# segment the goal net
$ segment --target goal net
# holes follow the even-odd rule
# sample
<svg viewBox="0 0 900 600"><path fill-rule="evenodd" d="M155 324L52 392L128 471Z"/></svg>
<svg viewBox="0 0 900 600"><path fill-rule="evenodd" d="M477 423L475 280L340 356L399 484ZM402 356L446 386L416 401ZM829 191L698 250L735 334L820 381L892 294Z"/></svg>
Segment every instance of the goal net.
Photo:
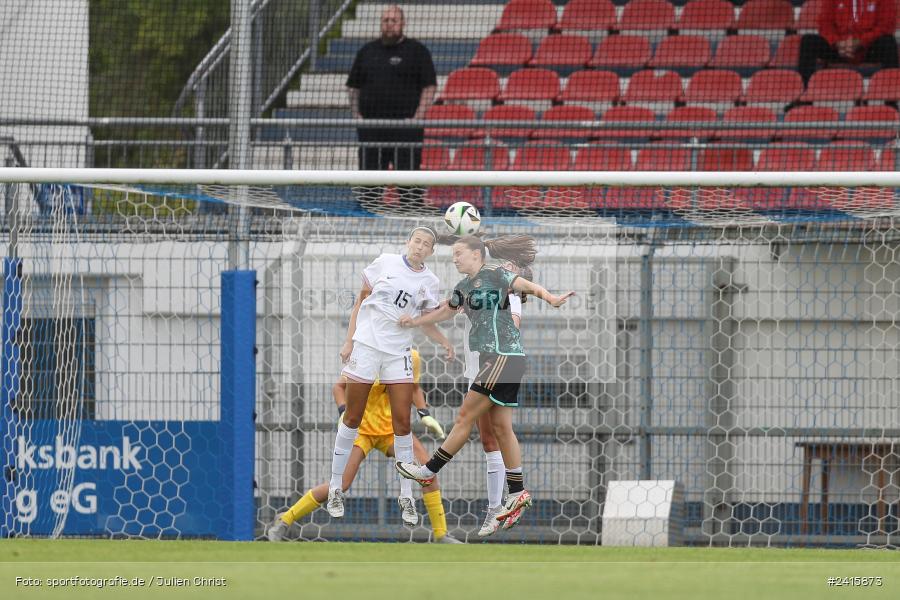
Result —
<svg viewBox="0 0 900 600"><path fill-rule="evenodd" d="M526 233L538 241L533 278L551 291L575 290L576 296L558 311L532 298L523 307L521 333L529 364L512 423L522 445L525 482L536 502L517 528L495 535L496 541L597 544L616 527L632 544L896 546L900 481L898 366L900 284L897 180L889 173L570 173L126 172L42 172L4 169L3 421L3 535L263 538L266 526L310 489L329 479L337 413L331 390L341 371L339 352L363 268L382 252L402 253L408 231L420 224L443 230L444 209L467 200L481 210L483 237ZM346 517L337 521L321 509L295 523L286 537L301 540L429 540L429 518L413 530L402 528L396 501L399 486L390 461L373 451L364 463L348 495ZM485 455L476 437L439 474L449 534L473 541L486 509ZM422 387L434 417L448 429L467 390L462 366L418 333L415 343L423 358ZM252 346L252 416L228 397L235 351ZM232 271L253 273L252 307L233 306L223 283ZM447 292L460 280L445 245L427 261ZM249 323L250 338L229 347L226 322ZM464 316L441 325L461 355ZM413 418L415 432L430 453L440 445Z"/></svg>

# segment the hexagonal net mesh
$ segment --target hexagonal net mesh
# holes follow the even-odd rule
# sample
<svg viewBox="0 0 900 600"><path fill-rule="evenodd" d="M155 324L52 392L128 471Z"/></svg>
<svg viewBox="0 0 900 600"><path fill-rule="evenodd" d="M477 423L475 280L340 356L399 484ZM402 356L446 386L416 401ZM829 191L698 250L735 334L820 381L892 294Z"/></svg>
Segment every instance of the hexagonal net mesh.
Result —
<svg viewBox="0 0 900 600"><path fill-rule="evenodd" d="M752 188L498 186L419 188L404 185L274 187L221 192L179 188L60 188L46 211L38 206L11 225L22 270L18 289L8 281L4 307L21 305L18 338L4 337L4 393L15 392L3 439L8 456L5 531L35 535L218 536L231 517L214 458L220 443L219 275L228 268L233 244L245 244L257 282L254 482L255 535L262 540L276 516L295 506L296 521L283 535L294 540L434 540L431 515L417 494L419 527L403 528L396 499L400 485L391 462L374 449L362 464L347 496L345 517L336 520L303 497L329 480L338 413L331 392L342 368L339 353L364 268L382 253L402 253L410 229L424 223L443 231L443 209L454 201L470 201L481 210L484 239L519 233L536 239L533 279L551 291L575 290L576 296L558 310L532 297L522 307L521 334L528 364L512 419L521 447L525 485L535 500L516 528L496 533L491 541L598 544L797 545L896 545L900 532L900 408L897 403L900 288L895 191L888 188ZM474 542L487 507L486 454L476 435L438 475L448 534ZM450 360L418 331L414 342L422 357L421 385L433 416L448 430L467 390L461 359ZM427 261L446 296L461 278L442 242ZM458 351L465 345L464 315L440 325ZM253 207L242 230L226 209L237 198ZM429 455L441 444L413 417L413 431ZM607 205L581 202L599 195ZM34 199L33 186L16 192Z"/></svg>

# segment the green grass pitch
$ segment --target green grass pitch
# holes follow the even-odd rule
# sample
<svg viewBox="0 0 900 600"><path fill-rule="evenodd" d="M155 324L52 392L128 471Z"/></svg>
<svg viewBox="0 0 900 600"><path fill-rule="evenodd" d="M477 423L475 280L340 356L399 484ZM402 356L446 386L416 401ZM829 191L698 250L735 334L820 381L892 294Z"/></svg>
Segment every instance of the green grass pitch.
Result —
<svg viewBox="0 0 900 600"><path fill-rule="evenodd" d="M237 543L206 541L17 540L0 540L0 598L205 598L330 599L358 598L362 600L430 599L478 600L482 598L562 600L577 599L679 600L713 598L720 600L755 599L900 598L900 552L876 550L812 550L687 548L655 549L485 544L453 546L419 544L325 543ZM81 583L91 580L128 581L130 585L98 588ZM51 587L51 578L64 579L81 578L75 586ZM853 577L881 577L869 585ZM27 577L41 581L41 585L27 585Z"/></svg>

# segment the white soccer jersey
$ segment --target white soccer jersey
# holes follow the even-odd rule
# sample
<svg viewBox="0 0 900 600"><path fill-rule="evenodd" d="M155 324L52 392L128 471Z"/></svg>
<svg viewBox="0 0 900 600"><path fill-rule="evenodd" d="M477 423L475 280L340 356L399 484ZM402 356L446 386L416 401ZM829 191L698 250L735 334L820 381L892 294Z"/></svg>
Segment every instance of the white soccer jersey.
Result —
<svg viewBox="0 0 900 600"><path fill-rule="evenodd" d="M364 280L373 291L363 302L359 311L353 340L389 354L398 355L407 354L412 345L413 333L411 329L402 329L397 322L404 314L413 317L436 309L440 302L439 279L426 267L417 272L408 265L405 256L397 254L382 254L363 271Z"/></svg>
<svg viewBox="0 0 900 600"><path fill-rule="evenodd" d="M477 375L479 368L479 352L468 350L468 338L471 328L471 323L467 317L465 324L464 341L465 339L465 366L464 377L471 383ZM522 304L521 297L517 294L509 294L509 307L512 315L521 318L522 310Z"/></svg>

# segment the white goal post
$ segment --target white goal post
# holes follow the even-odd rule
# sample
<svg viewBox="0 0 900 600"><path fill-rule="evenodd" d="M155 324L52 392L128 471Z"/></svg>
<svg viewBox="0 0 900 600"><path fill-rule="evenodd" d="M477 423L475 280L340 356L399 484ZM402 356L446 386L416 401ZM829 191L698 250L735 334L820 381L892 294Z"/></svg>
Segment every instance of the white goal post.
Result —
<svg viewBox="0 0 900 600"><path fill-rule="evenodd" d="M150 169L66 168L16 168L2 167L0 171L0 182L23 183L219 185L289 185L404 186L525 186L682 187L686 186L709 187L772 187L797 186L900 187L900 172L874 171L571 171L560 172L538 171L428 171L278 170Z"/></svg>

